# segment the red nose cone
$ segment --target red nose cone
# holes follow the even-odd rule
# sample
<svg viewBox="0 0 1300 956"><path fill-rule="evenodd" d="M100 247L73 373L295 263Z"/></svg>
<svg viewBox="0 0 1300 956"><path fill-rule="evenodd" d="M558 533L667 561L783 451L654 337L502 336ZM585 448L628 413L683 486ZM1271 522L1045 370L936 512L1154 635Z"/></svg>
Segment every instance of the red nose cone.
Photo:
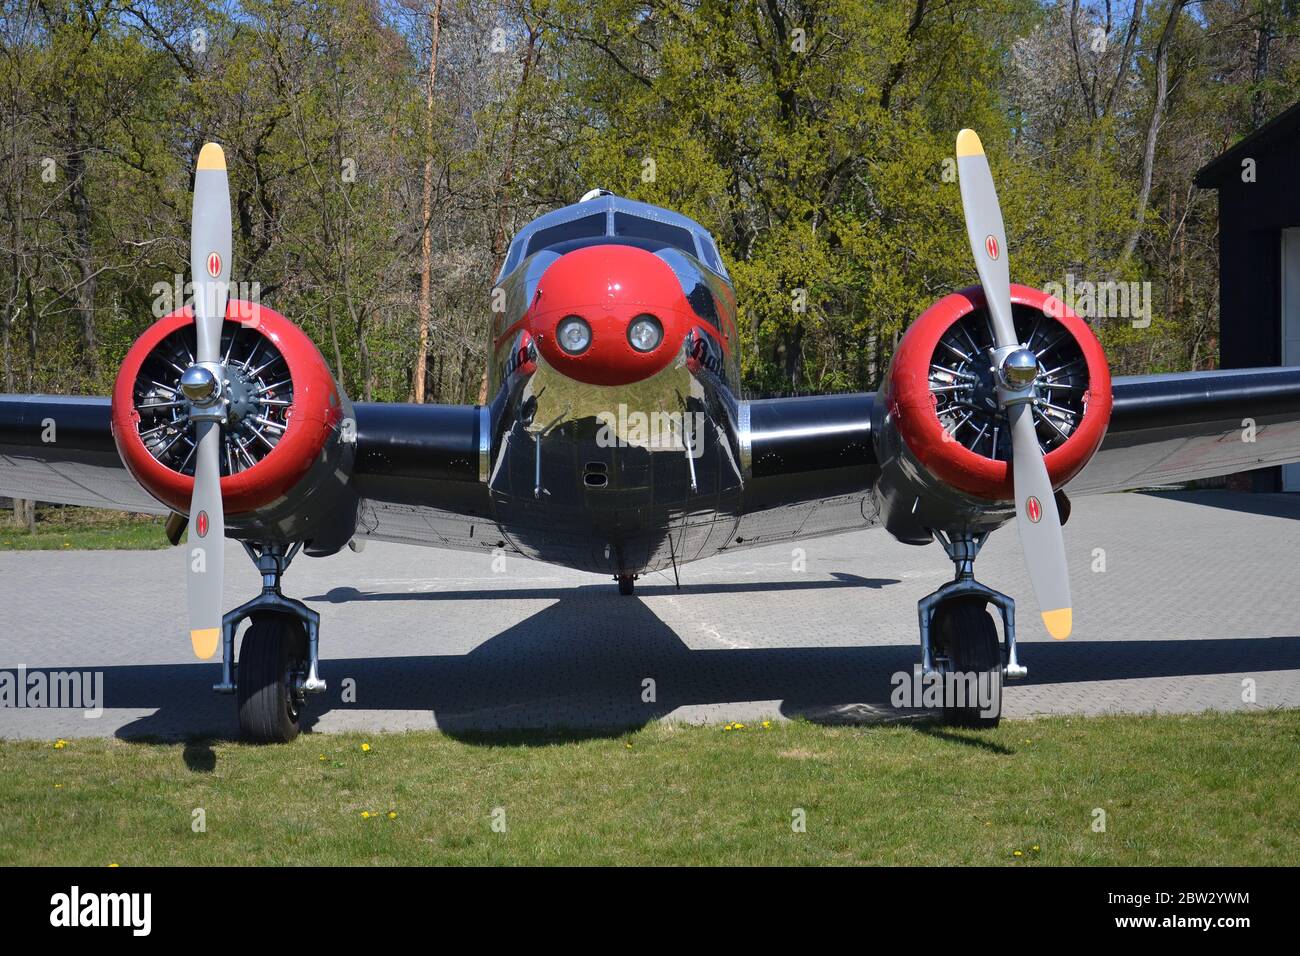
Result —
<svg viewBox="0 0 1300 956"><path fill-rule="evenodd" d="M627 384L647 378L666 367L680 351L685 334L697 322L677 278L667 263L648 251L630 246L601 244L572 251L560 257L543 273L526 317L527 327L546 361L567 376L584 383L610 386ZM654 338L637 338L638 349L628 337L631 326L646 315L663 331L657 345L645 348ZM572 316L589 328L589 335L560 336Z"/></svg>

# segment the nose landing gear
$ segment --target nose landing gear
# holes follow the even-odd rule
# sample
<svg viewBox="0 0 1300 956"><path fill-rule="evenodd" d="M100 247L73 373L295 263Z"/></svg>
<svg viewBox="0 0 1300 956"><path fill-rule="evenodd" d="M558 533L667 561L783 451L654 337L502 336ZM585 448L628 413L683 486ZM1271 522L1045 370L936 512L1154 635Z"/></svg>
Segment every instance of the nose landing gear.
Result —
<svg viewBox="0 0 1300 956"><path fill-rule="evenodd" d="M327 685L318 675L319 614L297 600L284 597L280 589L282 575L302 545L290 545L242 543L264 578L260 595L222 616L223 647L222 680L213 689L221 693L237 693L241 736L252 742L275 743L291 741L298 734L307 694L323 692ZM252 621L240 645L237 682L233 637L244 619Z"/></svg>
<svg viewBox="0 0 1300 956"><path fill-rule="evenodd" d="M1017 663L1016 651L1014 599L974 580L973 564L989 533L964 531L947 533L933 531L954 565L955 578L918 602L923 675L937 674L944 679L944 722L960 726L995 727L1001 712L1003 678L1012 679L1027 676L1027 669ZM1006 648L999 647L996 626L986 607L991 604L1001 612ZM953 699L951 690L961 682L967 691ZM970 691L978 691L973 703Z"/></svg>

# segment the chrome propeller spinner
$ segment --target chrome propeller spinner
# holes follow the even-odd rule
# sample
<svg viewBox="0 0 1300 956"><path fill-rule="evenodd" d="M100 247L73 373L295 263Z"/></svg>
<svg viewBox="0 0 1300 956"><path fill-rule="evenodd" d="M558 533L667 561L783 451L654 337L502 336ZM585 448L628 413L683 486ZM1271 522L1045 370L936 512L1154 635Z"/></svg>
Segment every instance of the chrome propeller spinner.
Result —
<svg viewBox="0 0 1300 956"><path fill-rule="evenodd" d="M217 374L208 367L196 364L185 370L179 381L180 390L189 400L197 405L204 406L213 404L221 398L221 385Z"/></svg>
<svg viewBox="0 0 1300 956"><path fill-rule="evenodd" d="M1000 378L1005 388L1012 391L1026 390L1034 384L1039 372L1038 358L1029 348L1021 347L1011 352L1003 359L1000 370Z"/></svg>

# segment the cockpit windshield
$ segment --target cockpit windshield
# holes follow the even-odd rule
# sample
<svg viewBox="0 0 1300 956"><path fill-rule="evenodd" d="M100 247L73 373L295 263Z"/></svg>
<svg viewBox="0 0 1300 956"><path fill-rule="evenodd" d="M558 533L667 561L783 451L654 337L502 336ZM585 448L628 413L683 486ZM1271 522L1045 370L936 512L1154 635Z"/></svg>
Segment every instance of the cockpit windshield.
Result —
<svg viewBox="0 0 1300 956"><path fill-rule="evenodd" d="M698 255L692 233L685 228L622 212L615 211L613 236L647 239L660 244L674 247L694 256Z"/></svg>
<svg viewBox="0 0 1300 956"><path fill-rule="evenodd" d="M577 219L539 230L530 237L525 255L530 255L544 249L576 239L599 237L606 235L606 215L602 213Z"/></svg>
<svg viewBox="0 0 1300 956"><path fill-rule="evenodd" d="M725 279L726 272L712 240L706 231L692 220L668 211L603 192L598 195L586 197L582 202L547 215L524 229L512 243L501 271L502 277L514 270L524 260L543 252L562 254L575 248L603 241L636 246L658 253L668 250L676 250L704 263L707 267Z"/></svg>

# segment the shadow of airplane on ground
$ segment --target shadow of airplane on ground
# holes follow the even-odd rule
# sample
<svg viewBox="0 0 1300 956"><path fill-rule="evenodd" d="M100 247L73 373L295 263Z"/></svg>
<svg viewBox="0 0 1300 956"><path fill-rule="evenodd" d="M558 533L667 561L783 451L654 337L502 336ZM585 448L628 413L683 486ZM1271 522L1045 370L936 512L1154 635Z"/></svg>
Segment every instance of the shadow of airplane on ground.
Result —
<svg viewBox="0 0 1300 956"><path fill-rule="evenodd" d="M1261 516L1294 519L1300 519L1300 495L1281 493L1265 493L1261 494L1211 489L1186 491L1145 491L1139 493L1150 497L1224 510L1228 510Z"/></svg>
<svg viewBox="0 0 1300 956"><path fill-rule="evenodd" d="M331 689L308 703L306 728L333 710L431 710L441 731L475 743L500 742L519 730L547 729L578 737L619 735L687 706L715 708L718 722L732 719L736 703L777 700L780 714L826 722L854 724L929 717L927 711L898 711L889 705L894 673L911 673L920 655L910 634L905 643L867 646L724 649L692 649L639 599L620 597L606 584L582 587L486 591L364 594L348 588L334 589L322 598L330 602L549 599L556 602L464 654L322 660L321 670ZM1258 638L1136 641L1030 642L1022 645L1031 676L1017 683L1032 685L1300 669L1300 636ZM235 737L237 728L233 699L211 693L220 665L176 664L104 667L105 708L157 709L117 731L122 738ZM790 584L687 585L685 593L853 586L881 587L898 582L837 575L835 580ZM345 677L356 681L357 703L341 703L339 690ZM654 680L655 700L642 700L645 679ZM670 587L640 589L642 594L675 591Z"/></svg>

